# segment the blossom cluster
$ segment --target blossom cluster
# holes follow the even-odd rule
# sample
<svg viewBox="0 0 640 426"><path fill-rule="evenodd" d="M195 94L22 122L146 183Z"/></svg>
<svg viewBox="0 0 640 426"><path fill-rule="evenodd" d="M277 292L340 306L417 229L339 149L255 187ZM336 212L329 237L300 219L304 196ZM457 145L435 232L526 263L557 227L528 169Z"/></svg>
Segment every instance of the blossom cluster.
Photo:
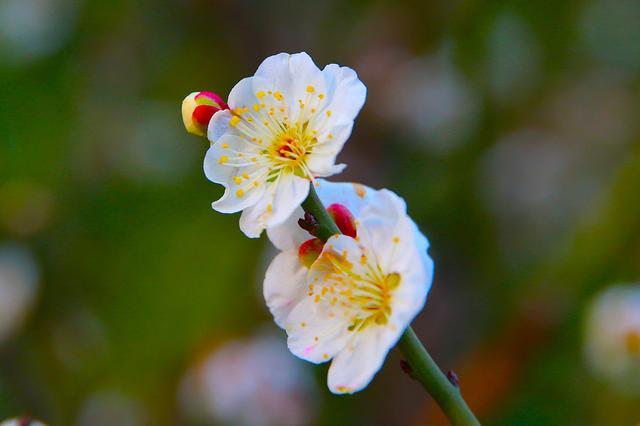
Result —
<svg viewBox="0 0 640 426"><path fill-rule="evenodd" d="M207 137L210 143L204 162L204 171L208 179L224 186L224 195L211 206L220 213L242 212L239 227L246 236L256 239L265 229L269 239L279 252L266 271L263 290L266 303L277 325L287 331L287 347L295 355L314 364L332 361L328 376L328 386L333 393L354 393L367 386L413 319L424 306L433 276L433 263L427 252L428 241L408 214L404 199L386 189L375 190L359 183L330 182L323 179L341 172L346 165L336 163L337 156L350 136L355 119L365 102L366 88L352 69L331 64L320 70L306 53L290 54L282 53L266 58L252 77L241 79L230 92L227 102L213 92L193 92L183 101L182 114L186 129L191 133ZM327 237L317 232L318 219L302 207L307 199L319 199L340 232Z"/></svg>

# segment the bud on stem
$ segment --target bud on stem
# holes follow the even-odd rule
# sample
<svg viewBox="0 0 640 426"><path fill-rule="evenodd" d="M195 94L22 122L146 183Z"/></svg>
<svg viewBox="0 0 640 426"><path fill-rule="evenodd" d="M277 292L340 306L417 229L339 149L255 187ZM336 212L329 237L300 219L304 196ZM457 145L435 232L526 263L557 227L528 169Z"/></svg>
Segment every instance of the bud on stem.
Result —
<svg viewBox="0 0 640 426"><path fill-rule="evenodd" d="M184 99L182 105L182 116L185 128L190 133L199 136L206 136L209 123L214 114L221 110L230 109L220 96L212 92L202 91L204 92L193 92Z"/></svg>

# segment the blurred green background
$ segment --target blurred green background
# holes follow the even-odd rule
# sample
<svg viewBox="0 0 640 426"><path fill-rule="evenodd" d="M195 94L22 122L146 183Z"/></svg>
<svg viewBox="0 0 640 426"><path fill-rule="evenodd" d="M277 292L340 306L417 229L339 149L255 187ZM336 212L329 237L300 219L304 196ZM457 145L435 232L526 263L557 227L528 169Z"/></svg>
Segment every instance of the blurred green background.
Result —
<svg viewBox="0 0 640 426"><path fill-rule="evenodd" d="M167 0L0 0L0 269L9 284L0 287L0 419L28 413L53 425L186 425L259 423L192 409L185 377L226 342L267 333L285 345L285 337L272 323L261 296L261 279L273 252L264 239L248 240L237 228L238 215L217 215L209 206L223 191L203 177L202 162L208 143L183 132L179 104L192 91L209 89L225 96L239 79L252 74L264 57L275 53L307 51L320 67L333 62L354 68L368 88L368 99L340 160L350 167L332 180L350 180L392 189L406 198L410 213L430 239L437 275L426 307L413 326L443 369L457 371L466 397L485 425L631 425L640 421L640 397L590 373L583 356L583 331L587 305L598 291L613 284L637 281L640 273L640 4L637 0L504 1L326 1L322 2ZM393 425L447 424L428 396L402 373L395 351L368 389L353 396L333 397L325 387L326 370L294 359L296 384L311 378L298 392L304 393L303 416L271 421L265 410L262 424ZM223 379L233 394L236 375ZM255 398L247 397L245 409L250 411Z"/></svg>

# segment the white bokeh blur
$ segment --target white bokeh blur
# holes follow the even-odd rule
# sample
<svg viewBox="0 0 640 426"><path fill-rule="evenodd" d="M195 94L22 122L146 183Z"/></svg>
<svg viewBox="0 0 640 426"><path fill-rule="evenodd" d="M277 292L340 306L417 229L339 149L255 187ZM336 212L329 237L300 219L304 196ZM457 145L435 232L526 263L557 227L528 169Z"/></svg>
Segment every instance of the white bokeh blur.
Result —
<svg viewBox="0 0 640 426"><path fill-rule="evenodd" d="M204 360L191 368L182 380L179 391L179 401L186 415L203 421L256 426L290 426L311 424L317 411L315 394L316 388L305 365L286 350L285 337L263 332L253 337L228 342L217 348L207 355Z"/></svg>
<svg viewBox="0 0 640 426"><path fill-rule="evenodd" d="M23 246L11 243L0 244L0 345L20 328L35 302L39 284L39 268L31 252Z"/></svg>
<svg viewBox="0 0 640 426"><path fill-rule="evenodd" d="M81 408L75 424L77 426L138 426L148 424L148 420L145 411L141 404L119 392L110 390L106 390L97 392L88 396Z"/></svg>
<svg viewBox="0 0 640 426"><path fill-rule="evenodd" d="M59 50L66 42L74 29L79 6L79 0L2 0L0 4L0 61L12 65L26 64L47 56Z"/></svg>
<svg viewBox="0 0 640 426"><path fill-rule="evenodd" d="M45 424L37 420L26 417L17 417L19 418L14 418L6 420L0 423L0 426L46 426Z"/></svg>
<svg viewBox="0 0 640 426"><path fill-rule="evenodd" d="M623 393L640 395L640 283L626 285L620 285L609 287L597 295L588 309L585 325L585 333L584 354L587 366L594 376L608 382L613 387Z"/></svg>

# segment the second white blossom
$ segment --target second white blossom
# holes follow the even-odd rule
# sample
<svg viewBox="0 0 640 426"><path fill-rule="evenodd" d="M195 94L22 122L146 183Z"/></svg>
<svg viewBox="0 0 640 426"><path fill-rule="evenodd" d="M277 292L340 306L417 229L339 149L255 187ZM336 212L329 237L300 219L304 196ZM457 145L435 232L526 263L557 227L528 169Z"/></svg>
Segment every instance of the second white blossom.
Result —
<svg viewBox="0 0 640 426"><path fill-rule="evenodd" d="M321 363L333 359L328 376L328 386L333 393L353 393L365 387L381 367L388 352L397 342L404 331L424 305L432 281L433 263L427 253L428 243L415 224L407 215L405 203L398 196L387 190L374 191L361 185L332 183L319 181L318 192L323 204L340 203L354 213L357 236L336 235L327 240L318 258L307 268L298 256L298 247L309 237L290 223L269 230L269 237L282 252L274 259L267 272L264 285L265 298L276 322L287 331L289 349L297 356L314 363Z"/></svg>

